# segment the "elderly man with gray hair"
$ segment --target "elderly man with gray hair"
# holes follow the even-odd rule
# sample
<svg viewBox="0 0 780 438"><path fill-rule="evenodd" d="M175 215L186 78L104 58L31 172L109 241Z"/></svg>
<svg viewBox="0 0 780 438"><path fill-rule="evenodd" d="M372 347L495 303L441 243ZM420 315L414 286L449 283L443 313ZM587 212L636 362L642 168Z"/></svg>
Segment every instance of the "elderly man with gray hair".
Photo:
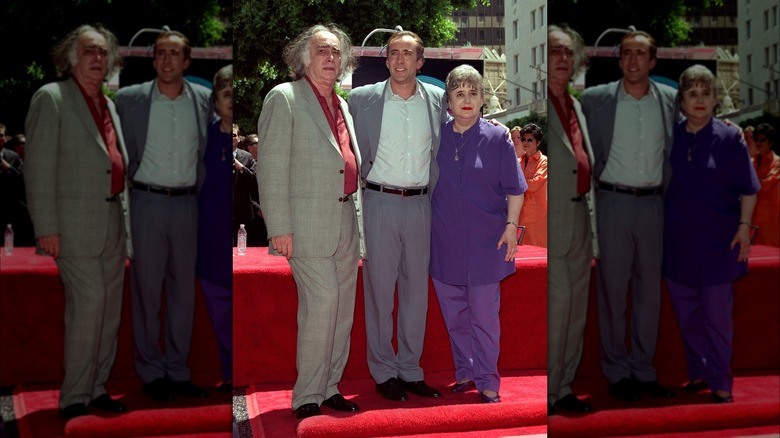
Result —
<svg viewBox="0 0 780 438"><path fill-rule="evenodd" d="M352 118L345 101L334 92L334 85L355 65L349 37L335 25L315 25L305 30L284 49L285 61L291 69L293 81L278 85L267 94L258 123L260 136L257 171L260 204L270 238L269 252L288 259L298 290L297 379L292 396L292 407L297 418L301 419L321 414L320 404L339 411L353 412L359 409L357 405L344 399L338 388L348 357L356 291L358 258L363 255L361 203L358 174L360 155L355 138Z"/></svg>
<svg viewBox="0 0 780 438"><path fill-rule="evenodd" d="M116 354L126 259L132 253L129 235L128 196L125 171L127 158L118 117L113 104L102 92L101 85L121 64L117 40L112 33L99 25L83 25L70 32L53 52L53 59L62 81L46 84L33 95L25 126L28 137L25 172L28 203L39 248L55 259L63 281L65 294L64 379L59 398L60 415L68 419L88 414L87 406L107 412L126 412L125 405L110 398L105 388Z"/></svg>

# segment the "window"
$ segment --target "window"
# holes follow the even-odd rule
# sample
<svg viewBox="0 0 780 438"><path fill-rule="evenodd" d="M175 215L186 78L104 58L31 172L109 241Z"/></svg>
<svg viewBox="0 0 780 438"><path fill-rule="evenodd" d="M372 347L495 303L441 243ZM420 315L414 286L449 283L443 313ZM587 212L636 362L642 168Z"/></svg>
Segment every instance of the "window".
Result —
<svg viewBox="0 0 780 438"><path fill-rule="evenodd" d="M769 48L768 46L764 48L764 61L763 65L768 67L770 65L769 61L770 57L769 52Z"/></svg>
<svg viewBox="0 0 780 438"><path fill-rule="evenodd" d="M478 41L482 43L484 43L485 39L485 31L483 30L479 30L479 34Z"/></svg>
<svg viewBox="0 0 780 438"><path fill-rule="evenodd" d="M769 10L765 10L763 14L764 20L765 30L768 30L769 28Z"/></svg>
<svg viewBox="0 0 780 438"><path fill-rule="evenodd" d="M752 87L748 89L748 105L753 105L754 101L753 96L753 89Z"/></svg>
<svg viewBox="0 0 780 438"><path fill-rule="evenodd" d="M767 101L772 100L771 89L771 83L767 81L766 83L765 81L765 89L766 99Z"/></svg>
<svg viewBox="0 0 780 438"><path fill-rule="evenodd" d="M521 102L520 101L520 90L519 88L515 88L515 106L519 106Z"/></svg>
<svg viewBox="0 0 780 438"><path fill-rule="evenodd" d="M533 95L533 101L535 101L539 99L538 92L538 82L534 82L532 85Z"/></svg>
<svg viewBox="0 0 780 438"><path fill-rule="evenodd" d="M531 29L534 30L536 29L536 11L531 11L530 19L531 23Z"/></svg>
<svg viewBox="0 0 780 438"><path fill-rule="evenodd" d="M517 39L518 37L518 20L514 20L513 23L513 39Z"/></svg>
<svg viewBox="0 0 780 438"><path fill-rule="evenodd" d="M751 20L746 20L745 25L746 38L749 39L751 38Z"/></svg>
<svg viewBox="0 0 780 438"><path fill-rule="evenodd" d="M514 73L517 74L519 73L519 55L515 54L513 59L514 63Z"/></svg>
<svg viewBox="0 0 780 438"><path fill-rule="evenodd" d="M772 27L773 27L777 26L778 14L777 15L778 9L778 7L777 6L773 6L771 16L772 14Z"/></svg>
<svg viewBox="0 0 780 438"><path fill-rule="evenodd" d="M536 47L532 47L531 50L531 66L536 66Z"/></svg>
<svg viewBox="0 0 780 438"><path fill-rule="evenodd" d="M545 43L542 43L539 47L540 60L540 64L544 64L545 62Z"/></svg>
<svg viewBox="0 0 780 438"><path fill-rule="evenodd" d="M772 64L777 65L778 63L778 45L779 44L775 43L772 48Z"/></svg>
<svg viewBox="0 0 780 438"><path fill-rule="evenodd" d="M547 97L546 92L547 90L546 81L547 80L543 79L541 81L541 87L542 99L546 99Z"/></svg>
<svg viewBox="0 0 780 438"><path fill-rule="evenodd" d="M748 54L746 60L747 60L746 65L747 73L751 73L752 71L752 55Z"/></svg>
<svg viewBox="0 0 780 438"><path fill-rule="evenodd" d="M479 13L478 16L478 23L480 23L484 24L485 22L485 17L484 13Z"/></svg>
<svg viewBox="0 0 780 438"><path fill-rule="evenodd" d="M545 16L544 14L545 6L543 5L539 7L539 26L540 28L545 26L546 22L545 21Z"/></svg>

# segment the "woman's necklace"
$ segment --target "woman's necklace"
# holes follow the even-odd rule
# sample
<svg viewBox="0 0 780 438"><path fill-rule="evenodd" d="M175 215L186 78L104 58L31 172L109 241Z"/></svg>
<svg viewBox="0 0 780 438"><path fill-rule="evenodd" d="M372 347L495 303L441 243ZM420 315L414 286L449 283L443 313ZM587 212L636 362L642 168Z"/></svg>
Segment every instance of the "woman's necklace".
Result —
<svg viewBox="0 0 780 438"><path fill-rule="evenodd" d="M459 161L459 153L468 142L468 139L465 134L465 130L462 136L463 138L463 143L459 146L457 146L456 143L454 134L455 130L454 124L451 132L451 136L453 143L453 145L456 145L455 150L454 155L454 161Z"/></svg>

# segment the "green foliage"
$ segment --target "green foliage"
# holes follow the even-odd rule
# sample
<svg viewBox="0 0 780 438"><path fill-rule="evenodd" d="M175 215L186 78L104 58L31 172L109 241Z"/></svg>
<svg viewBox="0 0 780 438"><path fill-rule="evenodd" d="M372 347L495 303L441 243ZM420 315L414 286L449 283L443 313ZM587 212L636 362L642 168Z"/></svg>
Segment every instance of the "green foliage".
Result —
<svg viewBox="0 0 780 438"><path fill-rule="evenodd" d="M567 23L582 35L587 45L593 46L602 32L609 28L626 28L633 24L637 29L649 32L656 40L659 46L673 47L681 44L687 39L690 28L683 18L688 11L722 5L724 0L658 0L641 2L632 0L548 0L548 24ZM618 44L622 36L620 33L610 33L601 40L599 46L613 46ZM593 17L597 17L595 23Z"/></svg>
<svg viewBox="0 0 780 438"><path fill-rule="evenodd" d="M233 4L235 36L235 64L237 81L234 86L234 119L243 132L254 132L264 96L273 86L288 80L288 71L282 56L284 46L309 26L320 23L335 23L351 37L353 45L359 46L365 37L375 28L392 28L399 25L420 35L427 47L439 47L453 38L457 27L447 18L454 8L476 6L478 0L406 0L390 2L378 2L374 0L235 0ZM388 37L388 33L376 33L366 42L366 46L382 46ZM489 0L479 0L485 4L489 4Z"/></svg>
<svg viewBox="0 0 780 438"><path fill-rule="evenodd" d="M222 23L228 21L231 11L232 0L82 0L72 1L50 0L9 0L3 2L3 36L0 40L0 50L5 60L0 76L0 123L6 124L10 133L23 132L23 125L30 99L35 90L44 83L56 80L55 72L50 56L52 48L71 30L83 24L101 23L116 35L121 45L127 45L134 34L142 28L159 28L166 25L187 35L193 46L231 45L233 39L232 32ZM134 46L150 46L155 38L154 34L144 33L135 40Z"/></svg>

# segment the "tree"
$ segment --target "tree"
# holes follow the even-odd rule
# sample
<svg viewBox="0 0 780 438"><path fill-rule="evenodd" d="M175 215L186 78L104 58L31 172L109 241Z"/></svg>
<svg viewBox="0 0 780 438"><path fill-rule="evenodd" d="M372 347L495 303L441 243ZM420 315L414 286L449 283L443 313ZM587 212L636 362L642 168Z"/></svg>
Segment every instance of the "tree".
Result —
<svg viewBox="0 0 780 438"><path fill-rule="evenodd" d="M548 0L548 24L567 23L582 35L587 45L592 46L602 32L609 28L626 28L632 24L639 30L647 31L655 38L659 46L674 47L687 40L690 28L684 18L688 10L708 7L712 5L722 5L723 0L665 0L645 1L623 0ZM619 34L612 34L599 45L616 45L621 37Z"/></svg>
<svg viewBox="0 0 780 438"><path fill-rule="evenodd" d="M142 28L160 28L164 25L184 33L190 39L193 46L231 45L233 35L223 22L229 21L232 1L228 0L82 0L72 1L50 0L10 0L3 3L3 35L0 39L0 52L4 59L0 80L0 122L8 125L11 135L23 131L23 125L30 99L35 90L45 83L57 80L50 56L52 48L71 30L83 24L101 23L116 35L121 45L127 45L135 33ZM145 34L133 44L143 46L152 44L154 40L153 34Z"/></svg>
<svg viewBox="0 0 780 438"><path fill-rule="evenodd" d="M373 0L310 0L302 1L272 0L234 0L235 49L234 116L243 132L254 132L264 96L273 86L288 80L287 69L282 57L283 48L292 39L309 26L319 23L335 23L351 36L353 45L359 46L366 35L376 28L392 28L399 25L420 35L427 47L439 47L453 38L456 28L453 22L447 18L455 8L476 6L478 0L406 0L394 2L380 2ZM366 44L380 47L386 41L388 33L376 33ZM488 0L479 0L488 5Z"/></svg>

